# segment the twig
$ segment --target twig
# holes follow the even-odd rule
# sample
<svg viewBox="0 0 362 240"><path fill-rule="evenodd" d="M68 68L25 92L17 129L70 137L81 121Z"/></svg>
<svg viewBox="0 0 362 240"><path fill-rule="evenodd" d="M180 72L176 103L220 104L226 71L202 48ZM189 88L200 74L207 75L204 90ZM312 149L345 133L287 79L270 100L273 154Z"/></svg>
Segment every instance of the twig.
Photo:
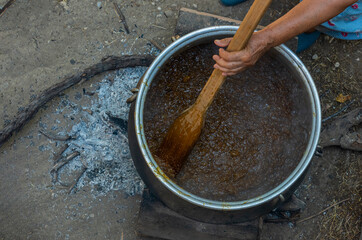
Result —
<svg viewBox="0 0 362 240"><path fill-rule="evenodd" d="M32 118L43 105L65 90L83 80L87 80L98 74L106 71L113 70L121 68L133 67L138 66L149 66L153 60L155 56L147 55L131 55L127 56L109 56L104 58L98 63L85 69L83 72L79 72L78 74L65 77L63 80L47 89L41 93L38 97L29 104L23 111L19 113L17 117L4 128L0 132L0 146L16 131L20 130L22 126Z"/></svg>
<svg viewBox="0 0 362 240"><path fill-rule="evenodd" d="M162 51L165 49L155 41L151 39L147 39L151 44L155 46L158 50Z"/></svg>
<svg viewBox="0 0 362 240"><path fill-rule="evenodd" d="M151 26L165 30L166 30L166 28L158 25L152 24Z"/></svg>
<svg viewBox="0 0 362 240"><path fill-rule="evenodd" d="M83 167L80 173L74 182L70 187L68 191L68 194L71 194L72 190L75 188L78 183L80 179L87 169L87 167L83 166Z"/></svg>
<svg viewBox="0 0 362 240"><path fill-rule="evenodd" d="M59 152L55 155L54 156L53 161L54 159L54 164L58 163L62 157L62 154L68 149L69 145L67 144L66 144L62 147L64 148L61 148Z"/></svg>
<svg viewBox="0 0 362 240"><path fill-rule="evenodd" d="M58 181L58 173L59 169L63 167L66 164L76 157L80 155L80 153L78 152L73 152L68 155L67 155L63 161L59 162L56 163L53 167L50 172L52 176L52 182L55 183Z"/></svg>
<svg viewBox="0 0 362 240"><path fill-rule="evenodd" d="M340 204L349 200L351 199L349 198L342 200L324 209L316 214L313 215L303 219L296 221L296 223L300 223L311 219L321 214L323 214L323 213L331 208L332 208Z"/></svg>
<svg viewBox="0 0 362 240"><path fill-rule="evenodd" d="M354 101L353 99L352 101L351 101L347 104L341 109L337 112L331 115L330 116L323 119L322 118L322 122L324 122L338 115L348 108Z"/></svg>
<svg viewBox="0 0 362 240"><path fill-rule="evenodd" d="M64 160L55 164L51 170L51 172L56 172L62 167L76 157L80 155L80 153L76 151L77 152L73 152L66 156Z"/></svg>
<svg viewBox="0 0 362 240"><path fill-rule="evenodd" d="M56 136L52 134L44 132L43 130L39 130L39 134L40 133L46 137L52 140L59 141L66 141L72 139L72 137L68 135L64 136Z"/></svg>
<svg viewBox="0 0 362 240"><path fill-rule="evenodd" d="M16 1L14 0L9 0L4 6L1 10L0 8L0 18L3 14L7 9L8 8Z"/></svg>
<svg viewBox="0 0 362 240"><path fill-rule="evenodd" d="M118 3L117 5L114 1L113 3L115 11L123 24L125 28L127 34L129 34L130 33L128 25L126 21L126 19L124 15L118 5Z"/></svg>

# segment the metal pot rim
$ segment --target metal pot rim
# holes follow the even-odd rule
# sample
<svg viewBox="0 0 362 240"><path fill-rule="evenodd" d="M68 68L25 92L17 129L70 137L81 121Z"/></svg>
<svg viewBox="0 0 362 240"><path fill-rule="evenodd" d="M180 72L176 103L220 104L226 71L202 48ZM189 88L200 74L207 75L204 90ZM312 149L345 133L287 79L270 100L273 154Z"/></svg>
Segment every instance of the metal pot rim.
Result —
<svg viewBox="0 0 362 240"><path fill-rule="evenodd" d="M284 45L279 46L274 48L291 62L303 78L307 90L310 97L312 107L313 117L311 135L307 146L302 158L297 166L291 174L280 184L275 188L260 196L246 200L231 202L216 201L200 197L184 190L165 175L153 158L146 141L143 125L143 111L147 93L151 82L160 68L175 52L188 46L192 43L198 40L215 36L226 35L232 35L237 31L238 27L234 26L218 26L201 29L188 34L182 37L167 47L153 62L146 72L143 78L138 95L135 107L135 124L137 140L144 158L148 166L159 181L169 190L179 197L195 205L215 210L231 211L245 209L257 206L275 199L283 198L282 193L289 189L294 182L301 176L308 166L314 154L318 142L321 124L321 112L319 99L317 90L311 77L307 69L296 55Z"/></svg>

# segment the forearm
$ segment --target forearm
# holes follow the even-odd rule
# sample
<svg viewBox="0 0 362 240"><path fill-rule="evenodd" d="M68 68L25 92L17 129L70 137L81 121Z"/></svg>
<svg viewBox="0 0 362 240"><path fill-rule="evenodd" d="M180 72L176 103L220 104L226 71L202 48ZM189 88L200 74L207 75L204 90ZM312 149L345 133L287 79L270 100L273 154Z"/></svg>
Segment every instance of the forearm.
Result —
<svg viewBox="0 0 362 240"><path fill-rule="evenodd" d="M281 44L285 42L293 37L298 35L311 29L332 18L337 15L343 11L350 5L358 1L356 0L303 0L286 14L274 22L269 25L258 33L259 34L267 38L269 43L269 47L273 47Z"/></svg>
<svg viewBox="0 0 362 240"><path fill-rule="evenodd" d="M309 30L334 17L345 10L349 6L358 0L303 0L286 14L260 31L254 33L250 39L248 45L242 51L228 52L222 48L229 46L231 38L215 41L215 44L220 47L219 55L214 55L213 58L216 62L214 67L222 71L224 76L228 76L236 74L255 64L262 55L271 48L279 45L296 36Z"/></svg>

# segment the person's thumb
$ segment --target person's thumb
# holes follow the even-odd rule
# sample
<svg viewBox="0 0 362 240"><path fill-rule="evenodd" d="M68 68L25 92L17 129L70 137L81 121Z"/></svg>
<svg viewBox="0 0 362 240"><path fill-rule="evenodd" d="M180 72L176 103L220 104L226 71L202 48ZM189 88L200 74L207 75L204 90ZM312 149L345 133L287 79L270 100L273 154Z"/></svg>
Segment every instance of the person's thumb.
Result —
<svg viewBox="0 0 362 240"><path fill-rule="evenodd" d="M214 42L217 46L222 47L227 47L229 44L232 38L226 38L219 40L215 40Z"/></svg>

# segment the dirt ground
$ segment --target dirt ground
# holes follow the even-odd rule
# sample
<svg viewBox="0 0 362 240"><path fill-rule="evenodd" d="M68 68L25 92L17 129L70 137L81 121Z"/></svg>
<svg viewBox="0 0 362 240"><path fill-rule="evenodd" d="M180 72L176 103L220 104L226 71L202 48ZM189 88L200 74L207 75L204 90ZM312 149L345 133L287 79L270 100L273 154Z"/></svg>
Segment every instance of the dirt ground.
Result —
<svg viewBox="0 0 362 240"><path fill-rule="evenodd" d="M164 46L169 44L176 24L178 11L183 6L223 16L241 20L251 4L251 0L234 7L224 7L218 1L202 0L198 1L140 0L118 1L130 27L130 34L126 33L116 14L111 1L64 1L62 6L57 0L17 0L0 18L0 128L5 126L43 90L59 82L66 76L79 72L109 55L148 54L156 55L160 52L149 43L149 38ZM61 188L52 185L49 171L52 167L53 154L61 148L61 143L50 140L37 132L45 126L50 130L56 125L55 132L68 132L83 119L68 109L60 117L57 111L61 102L66 100L83 109L89 109L97 99L97 94L87 97L81 89L94 90L103 79L116 76L118 72L110 72L95 77L87 82L68 89L64 94L47 103L25 127L0 148L0 239L136 239L135 227L141 195L136 191L132 193L122 189L105 192L94 186L85 184L71 195ZM324 149L323 157L314 157L306 178L296 192L297 196L307 204L301 215L302 219L317 213L334 203L349 198L345 203L314 218L296 225L286 223L264 224L261 239L359 239L360 234L361 198L361 153L333 147ZM321 98L323 118L335 113L347 104L353 102L345 112L361 106L362 67L361 62L361 41L343 41L322 36L311 48L298 55L308 68L315 81ZM286 12L299 1L282 0L273 2L261 24L266 25ZM342 103L335 100L340 93L352 99ZM0 8L6 2L0 1ZM76 174L68 177L73 179Z"/></svg>

